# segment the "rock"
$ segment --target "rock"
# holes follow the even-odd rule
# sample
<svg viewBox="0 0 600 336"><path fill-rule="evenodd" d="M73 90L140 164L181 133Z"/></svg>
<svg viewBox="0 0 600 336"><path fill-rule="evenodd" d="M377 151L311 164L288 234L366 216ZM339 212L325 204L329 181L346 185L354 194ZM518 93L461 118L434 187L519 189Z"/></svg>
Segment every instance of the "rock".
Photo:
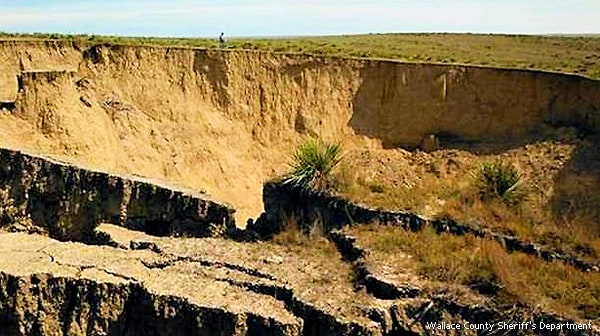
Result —
<svg viewBox="0 0 600 336"><path fill-rule="evenodd" d="M284 260L281 256L275 255L271 256L270 256L264 259L264 262L268 264L283 264Z"/></svg>
<svg viewBox="0 0 600 336"><path fill-rule="evenodd" d="M162 251L158 246L157 244L153 242L141 241L131 241L130 244L130 249L135 250L150 250L156 253L161 253Z"/></svg>

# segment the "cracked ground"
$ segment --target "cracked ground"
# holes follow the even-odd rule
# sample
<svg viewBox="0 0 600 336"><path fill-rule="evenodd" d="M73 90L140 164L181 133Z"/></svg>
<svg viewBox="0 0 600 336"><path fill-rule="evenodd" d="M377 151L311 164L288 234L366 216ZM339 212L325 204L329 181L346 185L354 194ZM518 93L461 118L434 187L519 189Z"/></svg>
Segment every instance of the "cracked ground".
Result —
<svg viewBox="0 0 600 336"><path fill-rule="evenodd" d="M223 239L171 238L150 236L143 233L104 223L96 229L109 235L117 247L88 245L72 242L60 242L44 236L19 233L0 233L0 268L6 274L19 277L27 277L36 274L50 274L54 277L88 280L98 283L121 284L139 284L149 292L158 295L167 295L187 300L190 304L202 307L213 307L237 314L252 314L261 316L279 325L292 326L290 330L300 329L305 320L321 315L329 319L340 328L352 328L357 325L373 334L380 334L381 325L370 318L370 311L387 309L391 305L384 300L379 300L362 291L357 290L353 283L354 274L351 264L344 262L333 244L325 240L316 242L312 248L279 245L271 242L241 243Z"/></svg>
<svg viewBox="0 0 600 336"><path fill-rule="evenodd" d="M248 243L218 238L186 238L158 237L108 224L101 224L96 231L110 238L109 245L89 245L73 242L61 242L38 234L0 233L0 307L6 304L6 294L16 290L21 295L13 295L13 305L22 321L21 334L37 333L46 335L65 334L114 335L137 335L140 331L155 330L153 334L214 334L181 327L187 323L202 325L220 335L414 335L425 333L421 319L427 314L457 323L467 320L497 318L493 310L482 309L487 304L474 296L451 302L439 296L433 296L428 284L418 277L410 265L397 264L370 250L355 262L349 260L340 246L320 237L301 238L298 242L291 239ZM96 317L103 314L103 320L126 320L125 327L112 327ZM136 298L131 288L141 288L151 299ZM55 279L65 279L75 287L49 285ZM62 316L55 330L46 315ZM151 310L127 307L127 301L132 301L134 306L151 305ZM57 296L57 290L65 297L63 303L48 298ZM215 320L207 319L207 311L217 311ZM229 314L233 320L232 326L220 316ZM89 307L77 308L77 302L87 301ZM154 329L146 329L148 323L155 323Z"/></svg>

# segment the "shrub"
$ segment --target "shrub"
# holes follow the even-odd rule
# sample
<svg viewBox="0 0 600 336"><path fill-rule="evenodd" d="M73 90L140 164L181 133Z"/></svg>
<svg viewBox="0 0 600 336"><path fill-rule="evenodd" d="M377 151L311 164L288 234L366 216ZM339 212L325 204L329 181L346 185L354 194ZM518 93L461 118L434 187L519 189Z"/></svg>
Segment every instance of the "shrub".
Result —
<svg viewBox="0 0 600 336"><path fill-rule="evenodd" d="M510 206L518 203L523 199L524 193L519 184L521 177L514 166L509 163L504 163L500 161L489 163L484 163L480 166L477 174L475 183L479 191L479 194L482 199L490 198L499 199Z"/></svg>
<svg viewBox="0 0 600 336"><path fill-rule="evenodd" d="M311 138L299 146L294 154L290 165L292 169L283 179L283 183L305 188L313 188L323 190L329 189L329 178L333 169L341 162L341 146L338 144L327 144L315 138Z"/></svg>

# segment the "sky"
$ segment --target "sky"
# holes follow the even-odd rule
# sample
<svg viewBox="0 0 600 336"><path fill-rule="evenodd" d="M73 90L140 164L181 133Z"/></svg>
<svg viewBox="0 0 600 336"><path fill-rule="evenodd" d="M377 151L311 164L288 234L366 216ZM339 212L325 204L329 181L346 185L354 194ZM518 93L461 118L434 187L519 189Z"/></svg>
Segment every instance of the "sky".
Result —
<svg viewBox="0 0 600 336"><path fill-rule="evenodd" d="M244 0L204 1L180 0L165 1L149 0L92 0L88 1L72 0L54 1L0 0L0 32L37 32L136 36L195 37L214 37L222 31L228 36L284 36L406 32L455 32L529 34L600 34L600 0L374 0L370 1L340 0L319 1L275 0L252 1Z"/></svg>

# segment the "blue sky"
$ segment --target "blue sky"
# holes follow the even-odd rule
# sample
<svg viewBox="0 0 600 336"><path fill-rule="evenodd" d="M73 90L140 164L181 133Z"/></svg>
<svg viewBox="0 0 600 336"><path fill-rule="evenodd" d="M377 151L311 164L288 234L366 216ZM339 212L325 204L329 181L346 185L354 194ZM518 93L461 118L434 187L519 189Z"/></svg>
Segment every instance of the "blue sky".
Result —
<svg viewBox="0 0 600 336"><path fill-rule="evenodd" d="M149 36L198 36L213 37L223 31L229 36L258 36L311 35L397 32L451 32L539 34L550 33L600 33L600 0L379 0L367 1L345 0L315 1L280 0L248 1L241 0L207 1L176 0L170 1L144 0L121 1L115 0L104 0L78 1L74 0L52 1L45 0L31 1L0 0L0 31L11 32L46 32Z"/></svg>

